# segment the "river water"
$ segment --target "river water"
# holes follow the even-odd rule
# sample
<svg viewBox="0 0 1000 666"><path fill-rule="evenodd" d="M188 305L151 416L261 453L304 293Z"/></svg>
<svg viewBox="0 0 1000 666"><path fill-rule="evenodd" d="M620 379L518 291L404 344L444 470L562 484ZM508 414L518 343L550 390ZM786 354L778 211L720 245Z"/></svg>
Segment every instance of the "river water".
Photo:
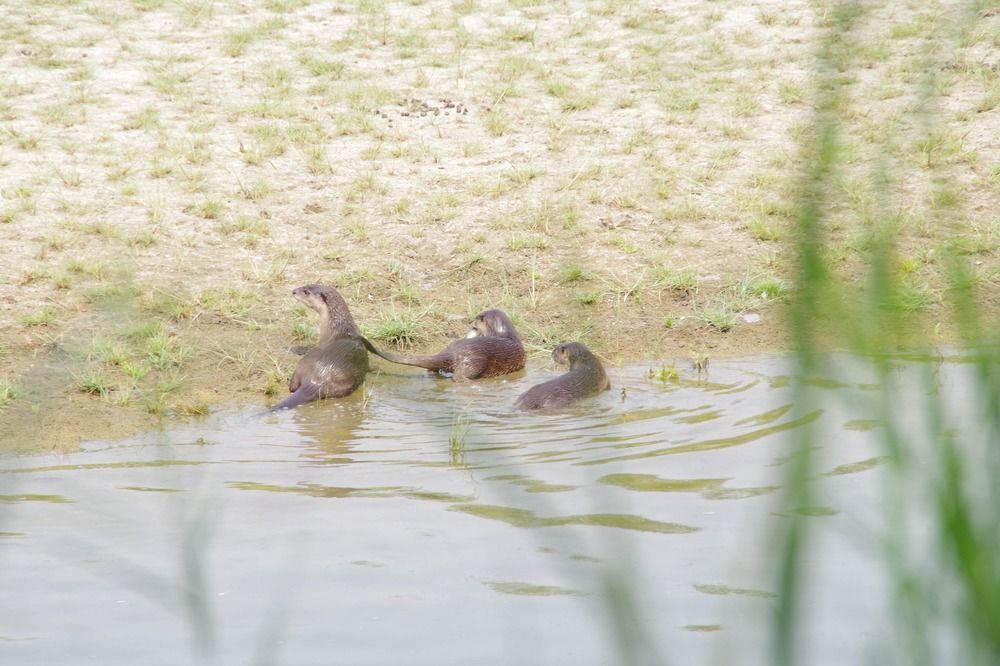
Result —
<svg viewBox="0 0 1000 666"><path fill-rule="evenodd" d="M650 365L610 369L613 389L566 412L522 415L508 408L520 392L557 371L541 364L528 375L463 384L404 369L369 375L365 393L260 417L253 410L217 412L198 421L124 441L87 443L78 454L0 457L0 663L9 664L557 664L672 663L693 664L768 663L768 631L776 609L773 542L788 514L780 500L790 452L789 435L808 425L828 435L817 452L816 505L798 508L815 529L806 558L810 571L803 618L812 664L864 662L885 618L884 588L872 532L880 498L877 423L852 413L850 406L879 388L867 382L815 377L821 400L810 412L793 406L789 358L768 356L713 363L706 374L681 363L678 378L650 375Z"/></svg>

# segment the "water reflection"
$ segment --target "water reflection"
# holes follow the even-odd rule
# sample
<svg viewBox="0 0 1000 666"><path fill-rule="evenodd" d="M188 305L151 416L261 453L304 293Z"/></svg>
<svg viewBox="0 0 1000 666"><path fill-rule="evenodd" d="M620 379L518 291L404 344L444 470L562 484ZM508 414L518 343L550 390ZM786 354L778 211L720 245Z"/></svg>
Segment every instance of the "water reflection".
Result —
<svg viewBox="0 0 1000 666"><path fill-rule="evenodd" d="M793 411L787 370L780 358L713 363L709 374L662 381L644 365L614 371L614 390L559 414L522 414L508 408L519 394L557 370L464 384L403 372L369 377L366 392L256 419L253 408L123 442L94 443L75 455L4 458L0 471L0 579L7 600L0 603L3 663L73 664L83 654L102 663L178 663L177 645L192 646L191 635L213 636L202 647L226 663L246 663L266 654L283 663L323 662L333 644L342 663L543 663L549 653L555 663L614 664L618 655L607 635L606 613L635 613L653 622L659 650L692 663L709 663L721 644L759 664L772 593L761 542L781 516L775 509L787 433L810 423L837 435L822 453L822 503L797 509L842 536L874 503L881 456L869 437L877 422L832 405L804 414ZM858 635L880 612L863 592L878 583L857 544L842 539L828 544L820 559L836 561L823 604L829 613L812 640L837 648L825 653L844 656L844 635ZM862 376L810 378L825 392L866 391L871 384ZM107 626L128 626L128 632L93 632L94 616ZM629 604L617 596L624 588L635 597Z"/></svg>

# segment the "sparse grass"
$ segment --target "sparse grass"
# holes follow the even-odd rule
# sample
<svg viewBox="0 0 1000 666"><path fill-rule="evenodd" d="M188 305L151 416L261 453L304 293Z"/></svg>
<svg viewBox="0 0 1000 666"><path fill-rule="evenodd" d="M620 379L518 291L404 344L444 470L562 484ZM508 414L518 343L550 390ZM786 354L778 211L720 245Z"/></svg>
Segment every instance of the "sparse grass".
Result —
<svg viewBox="0 0 1000 666"><path fill-rule="evenodd" d="M954 131L937 129L931 132L926 136L915 141L914 148L922 158L923 166L930 168L940 163L947 163L962 154L964 146L963 138Z"/></svg>
<svg viewBox="0 0 1000 666"><path fill-rule="evenodd" d="M95 338L91 344L91 351L89 355L90 359L95 360L107 365L119 366L128 361L129 351L125 344L116 340L100 338Z"/></svg>
<svg viewBox="0 0 1000 666"><path fill-rule="evenodd" d="M244 55L251 44L260 39L273 35L287 26L287 22L282 17L272 17L256 25L230 31L225 34L222 52L229 57L238 57Z"/></svg>
<svg viewBox="0 0 1000 666"><path fill-rule="evenodd" d="M272 191L271 185L265 179L259 179L254 182L249 184L239 183L240 192L245 199L252 201L259 201L267 197Z"/></svg>
<svg viewBox="0 0 1000 666"><path fill-rule="evenodd" d="M315 326L306 322L295 322L292 327L291 334L292 340L298 342L305 342L315 340L317 336L317 330Z"/></svg>
<svg viewBox="0 0 1000 666"><path fill-rule="evenodd" d="M151 131L156 129L160 126L159 111L157 108L150 106L142 109L128 116L123 125L123 129L128 130L140 130Z"/></svg>
<svg viewBox="0 0 1000 666"><path fill-rule="evenodd" d="M230 319L241 319L247 317L260 300L259 291L240 286L228 285L208 289L202 292L197 299L197 306L205 311L214 313Z"/></svg>
<svg viewBox="0 0 1000 666"><path fill-rule="evenodd" d="M725 305L713 305L699 313L698 317L703 322L709 326L721 332L728 332L737 324L737 316Z"/></svg>
<svg viewBox="0 0 1000 666"><path fill-rule="evenodd" d="M662 92L657 99L659 105L666 113L679 113L688 114L697 111L701 106L701 101L689 89L681 87L667 91Z"/></svg>
<svg viewBox="0 0 1000 666"><path fill-rule="evenodd" d="M583 268L575 264L563 266L560 272L559 282L563 284L568 284L582 280L586 278Z"/></svg>
<svg viewBox="0 0 1000 666"><path fill-rule="evenodd" d="M785 282L775 277L755 277L744 283L743 289L752 296L768 300L780 298L788 294L789 290Z"/></svg>
<svg viewBox="0 0 1000 666"><path fill-rule="evenodd" d="M104 399L107 399L112 389L112 387L108 379L99 372L91 370L86 370L76 377L76 386L79 391L85 393L99 396Z"/></svg>
<svg viewBox="0 0 1000 666"><path fill-rule="evenodd" d="M4 408L17 399L18 395L16 384L8 378L0 378L0 409Z"/></svg>
<svg viewBox="0 0 1000 666"><path fill-rule="evenodd" d="M371 197L380 196L386 194L387 189L383 182L378 178L374 172L369 171L357 177L348 187L345 194L345 200L349 202L356 202Z"/></svg>
<svg viewBox="0 0 1000 666"><path fill-rule="evenodd" d="M135 361L127 359L121 362L120 367L123 373L133 381L137 383L143 380L149 373L151 369L149 365L141 361Z"/></svg>
<svg viewBox="0 0 1000 666"><path fill-rule="evenodd" d="M143 340L141 349L145 356L145 362L158 371L180 366L194 352L191 348L180 343L175 337L163 333L159 333Z"/></svg>
<svg viewBox="0 0 1000 666"><path fill-rule="evenodd" d="M747 225L748 230L753 238L762 241L780 241L782 238L782 228L778 221L768 218L764 218L754 217Z"/></svg>
<svg viewBox="0 0 1000 666"><path fill-rule="evenodd" d="M157 237L153 232L147 231L142 231L131 236L126 240L129 246L134 249L148 248L154 246L157 242Z"/></svg>
<svg viewBox="0 0 1000 666"><path fill-rule="evenodd" d="M919 312L927 308L932 302L932 298L927 289L920 285L904 282L893 291L888 294L883 304L888 309L892 311L907 313Z"/></svg>
<svg viewBox="0 0 1000 666"><path fill-rule="evenodd" d="M647 373L647 377L652 380L658 381L662 383L676 383L679 379L679 374L675 364L668 365L664 364L657 368L650 368Z"/></svg>
<svg viewBox="0 0 1000 666"><path fill-rule="evenodd" d="M462 464L464 460L464 447L466 438L470 428L470 420L468 416L463 413L457 413L453 416L451 429L449 435L449 448L451 456L451 461L453 465Z"/></svg>
<svg viewBox="0 0 1000 666"><path fill-rule="evenodd" d="M510 130L510 121L504 113L498 109L494 109L485 114L483 120L484 126L489 135L495 137L499 137L504 135Z"/></svg>
<svg viewBox="0 0 1000 666"><path fill-rule="evenodd" d="M220 201L213 199L207 199L197 204L189 207L189 211L201 218L211 220L218 219L221 214L223 209L223 205Z"/></svg>
<svg viewBox="0 0 1000 666"><path fill-rule="evenodd" d="M147 292L142 303L145 310L152 314L166 317L171 320L176 321L190 318L193 312L194 306L193 300L187 292L153 288Z"/></svg>
<svg viewBox="0 0 1000 666"><path fill-rule="evenodd" d="M381 313L377 323L372 326L364 328L364 333L369 339L381 341L391 344L399 349L409 348L426 335L426 326L421 319L422 314L402 313L394 311Z"/></svg>
<svg viewBox="0 0 1000 666"><path fill-rule="evenodd" d="M507 237L506 245L509 250L517 252L525 250L540 250L548 247L548 241L543 237L539 235L515 233Z"/></svg>
<svg viewBox="0 0 1000 666"><path fill-rule="evenodd" d="M38 311L26 314L19 317L20 323L28 327L45 327L52 326L56 320L56 313L54 309L50 308L46 308Z"/></svg>
<svg viewBox="0 0 1000 666"><path fill-rule="evenodd" d="M254 236L265 237L269 236L270 232L268 225L264 220L248 216L242 215L233 219L224 221L220 224L219 229L223 234L230 235L237 233L243 233Z"/></svg>
<svg viewBox="0 0 1000 666"><path fill-rule="evenodd" d="M314 57L310 55L301 56L299 61L302 65L312 76L335 80L343 78L346 72L346 65L342 62L338 60L333 60Z"/></svg>
<svg viewBox="0 0 1000 666"><path fill-rule="evenodd" d="M653 288L669 290L679 295L687 297L697 292L700 283L694 268L675 269L669 266L659 265L653 268Z"/></svg>
<svg viewBox="0 0 1000 666"><path fill-rule="evenodd" d="M800 104L805 100L805 95L802 85L794 81L781 81L779 84L779 98L786 104Z"/></svg>

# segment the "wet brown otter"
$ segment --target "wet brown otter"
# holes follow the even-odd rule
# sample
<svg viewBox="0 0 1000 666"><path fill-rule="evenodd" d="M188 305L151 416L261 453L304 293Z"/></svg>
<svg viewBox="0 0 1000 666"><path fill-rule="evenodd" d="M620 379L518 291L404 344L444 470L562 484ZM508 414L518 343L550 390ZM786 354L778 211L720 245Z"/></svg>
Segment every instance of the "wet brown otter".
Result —
<svg viewBox="0 0 1000 666"><path fill-rule="evenodd" d="M293 289L293 295L320 315L320 328L318 345L301 358L290 380L289 389L293 394L271 409L273 410L291 408L314 400L347 396L361 385L369 368L367 342L361 335L351 315L346 302L335 289L317 284L310 284Z"/></svg>
<svg viewBox="0 0 1000 666"><path fill-rule="evenodd" d="M558 364L569 364L569 371L554 379L532 387L518 398L514 406L517 410L529 410L566 407L577 399L601 392L610 388L610 382L599 360L586 346L578 342L564 342L555 347L551 356Z"/></svg>
<svg viewBox="0 0 1000 666"><path fill-rule="evenodd" d="M508 316L500 310L489 310L479 314L472 322L472 328L467 337L453 342L439 354L427 356L402 356L378 350L368 345L369 350L386 360L400 364L421 367L433 372L452 375L455 380L462 381L504 375L523 369L525 362L525 352L520 337Z"/></svg>

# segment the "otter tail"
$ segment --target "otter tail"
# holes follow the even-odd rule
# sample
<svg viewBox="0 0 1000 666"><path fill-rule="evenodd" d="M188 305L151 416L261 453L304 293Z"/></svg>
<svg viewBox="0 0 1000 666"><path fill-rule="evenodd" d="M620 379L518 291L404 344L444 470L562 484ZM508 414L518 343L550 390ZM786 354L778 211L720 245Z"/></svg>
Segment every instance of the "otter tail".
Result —
<svg viewBox="0 0 1000 666"><path fill-rule="evenodd" d="M319 386L311 382L306 382L300 386L297 390L281 402L267 410L270 412L293 408L306 403L316 400L319 396Z"/></svg>
<svg viewBox="0 0 1000 666"><path fill-rule="evenodd" d="M360 337L368 351L390 362L405 365L420 367L432 371L450 371L450 354L440 354L428 356L404 356L394 354L377 349L367 338Z"/></svg>

